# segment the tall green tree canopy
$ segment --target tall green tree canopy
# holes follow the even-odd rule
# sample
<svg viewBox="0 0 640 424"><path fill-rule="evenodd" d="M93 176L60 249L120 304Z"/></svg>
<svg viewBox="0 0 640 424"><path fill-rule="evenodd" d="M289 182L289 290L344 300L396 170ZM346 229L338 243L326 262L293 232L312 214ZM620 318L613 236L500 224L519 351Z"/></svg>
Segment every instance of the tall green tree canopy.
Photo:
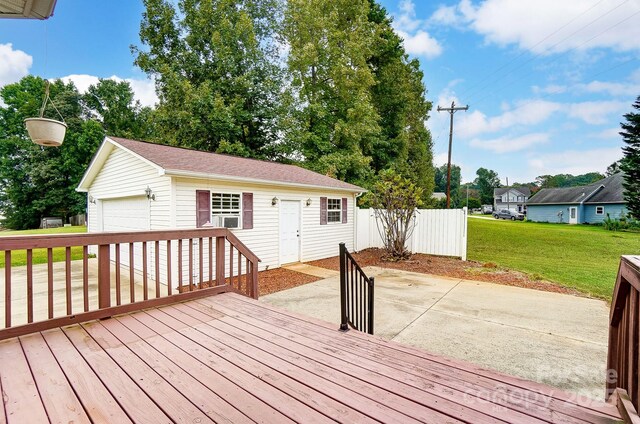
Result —
<svg viewBox="0 0 640 424"><path fill-rule="evenodd" d="M283 36L290 47L287 62L291 83L288 95L291 101L288 126L286 135L290 143L297 146L309 168L358 184L366 185L372 176L371 157L363 153L370 151L381 134L378 114L372 102L371 90L376 81L367 60L372 56L372 41L376 36L376 26L368 20L369 0L288 0L285 14Z"/></svg>
<svg viewBox="0 0 640 424"><path fill-rule="evenodd" d="M281 82L280 67L278 63L278 47L275 41L280 5L279 0L180 0L176 2L165 0L144 0L145 10L140 28L141 47L132 47L137 65L155 80L159 103L155 117L159 140L171 144L195 148L200 150L228 152L239 155L263 158L277 157L279 150L277 128Z"/></svg>
<svg viewBox="0 0 640 424"><path fill-rule="evenodd" d="M296 147L305 161L306 167L370 188L373 175L387 169L392 169L410 179L422 189L426 198L433 192L432 148L430 135L424 124L432 104L425 100L425 92L418 60L410 60L404 50L401 39L394 32L386 10L371 0L319 0L311 2L303 0L288 0L282 34L290 48L287 59L287 68L291 81L287 95L289 111L285 136L289 144Z"/></svg>
<svg viewBox="0 0 640 424"><path fill-rule="evenodd" d="M115 86L107 80L103 80L88 90L99 95L102 107L109 109L98 109L96 104L85 102L86 97L79 94L73 83L66 84L57 79L50 85L50 96L68 127L62 147L42 147L35 144L29 139L23 122L25 118L38 116L47 81L35 76L27 76L17 83L0 88L0 98L4 104L0 108L0 198L0 212L5 218L4 226L15 229L37 228L41 218L49 216L67 217L86 211L86 196L75 189L96 149L104 137L106 127L110 135L119 136L135 135L135 128L143 128L138 123L138 111L134 103L114 102L101 93L113 90L119 96L132 91L126 82ZM49 103L44 113L45 117L60 120L58 114ZM127 116L122 122L110 124L110 114Z"/></svg>
<svg viewBox="0 0 640 424"><path fill-rule="evenodd" d="M627 208L635 218L640 218L640 112L640 95L632 106L635 110L623 115L626 121L621 123L622 131L620 133L626 145L623 147L624 157L620 165L620 169L625 173L625 178L623 184L625 191L625 199L627 202Z"/></svg>
<svg viewBox="0 0 640 424"><path fill-rule="evenodd" d="M451 207L455 208L463 206L460 203L462 193L460 192L461 186L461 169L459 165L451 164L451 182L450 180L451 187ZM446 193L447 191L447 164L445 164L435 168L435 186L434 191ZM446 199L438 206L445 207L446 203ZM465 205L466 203L466 196L465 198Z"/></svg>
<svg viewBox="0 0 640 424"><path fill-rule="evenodd" d="M394 30L386 10L374 0L369 0L369 20L378 26L376 41L373 45L372 57L368 61L374 73L375 83L372 89L372 101L380 118L381 133L379 138L373 140L370 151L363 152L371 156L373 168L377 172L387 168L393 168L402 175L410 179L423 190L424 201L433 193L434 170L432 163L432 145L431 134L425 127L432 105L426 98L426 89L423 83L423 75L417 59L410 59L406 53L401 39Z"/></svg>
<svg viewBox="0 0 640 424"><path fill-rule="evenodd" d="M479 191L482 204L493 204L493 198L494 188L501 186L499 178L497 172L483 168L479 168L476 173L477 176L474 182L475 185Z"/></svg>
<svg viewBox="0 0 640 424"><path fill-rule="evenodd" d="M554 188L571 187L591 184L592 183L604 178L603 174L596 172L591 172L575 176L570 174L545 175L539 176L535 179L540 188Z"/></svg>

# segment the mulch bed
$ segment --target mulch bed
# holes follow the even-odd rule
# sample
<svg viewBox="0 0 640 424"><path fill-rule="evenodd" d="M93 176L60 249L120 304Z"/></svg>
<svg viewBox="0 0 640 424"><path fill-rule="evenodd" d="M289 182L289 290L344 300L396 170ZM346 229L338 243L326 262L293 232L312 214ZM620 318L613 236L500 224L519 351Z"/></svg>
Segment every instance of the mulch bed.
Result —
<svg viewBox="0 0 640 424"><path fill-rule="evenodd" d="M375 248L371 248L352 254L357 262L361 267L372 266L397 269L407 271L431 274L456 278L474 280L552 292L584 296L584 294L572 289L548 281L536 279L525 273L501 268L494 264L471 261L463 261L459 259L448 257L443 257L421 254L413 254L408 260L393 262L384 259L384 250ZM339 257L330 258L309 262L309 264L329 269L339 270Z"/></svg>
<svg viewBox="0 0 640 424"><path fill-rule="evenodd" d="M265 295L317 281L321 278L282 268L260 271L258 274L259 296ZM204 288L216 286L216 280L211 283L205 281L200 288ZM230 284L237 288L237 280L234 276L232 283L227 277L225 283ZM190 285L184 285L182 289L178 289L179 292L190 292ZM245 277L244 273L241 278L242 289L243 293L245 289ZM194 288L197 289L197 281Z"/></svg>
<svg viewBox="0 0 640 424"><path fill-rule="evenodd" d="M269 270L258 272L259 295L261 296L313 282L321 280L321 278L282 268L278 268Z"/></svg>

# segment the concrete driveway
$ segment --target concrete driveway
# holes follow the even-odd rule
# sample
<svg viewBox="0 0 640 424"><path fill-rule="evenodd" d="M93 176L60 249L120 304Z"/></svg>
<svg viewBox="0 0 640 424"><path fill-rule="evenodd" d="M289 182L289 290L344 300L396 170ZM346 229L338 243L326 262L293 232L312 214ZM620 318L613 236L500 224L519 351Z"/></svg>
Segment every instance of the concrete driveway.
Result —
<svg viewBox="0 0 640 424"><path fill-rule="evenodd" d="M602 399L604 392L608 331L608 306L602 301L560 294L467 280L456 279L367 266L365 273L376 277L375 318L375 334L385 338L419 347L431 352L466 360L485 367L575 392L583 396ZM337 324L340 320L339 307L339 278L335 276L313 283L261 297L260 300L300 313Z"/></svg>

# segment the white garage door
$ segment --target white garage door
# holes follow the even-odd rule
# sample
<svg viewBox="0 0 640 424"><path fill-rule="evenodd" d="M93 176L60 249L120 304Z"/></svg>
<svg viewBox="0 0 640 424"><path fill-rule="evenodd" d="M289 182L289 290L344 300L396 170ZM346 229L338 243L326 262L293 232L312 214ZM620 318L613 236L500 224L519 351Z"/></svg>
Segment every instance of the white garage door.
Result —
<svg viewBox="0 0 640 424"><path fill-rule="evenodd" d="M144 196L132 197L104 200L102 202L102 215L103 231L108 232L123 232L132 231L149 230L149 200ZM134 258L134 268L139 271L142 271L143 253L141 242L133 244ZM147 248L147 263L149 276L152 276L155 271L154 256L154 243L148 243ZM122 244L120 247L120 264L129 267L129 244ZM111 260L115 260L115 246L111 245Z"/></svg>
<svg viewBox="0 0 640 424"><path fill-rule="evenodd" d="M118 232L140 230L149 230L149 223L148 200L144 195L137 197L133 197L104 200L102 203L102 213L103 231L108 232Z"/></svg>

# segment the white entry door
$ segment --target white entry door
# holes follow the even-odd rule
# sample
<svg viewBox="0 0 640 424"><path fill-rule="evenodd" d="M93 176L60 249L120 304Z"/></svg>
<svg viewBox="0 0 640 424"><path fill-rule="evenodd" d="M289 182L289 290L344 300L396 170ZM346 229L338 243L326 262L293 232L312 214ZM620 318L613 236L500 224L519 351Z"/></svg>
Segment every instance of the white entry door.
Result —
<svg viewBox="0 0 640 424"><path fill-rule="evenodd" d="M280 205L280 263L283 264L300 261L300 202L296 201L281 200Z"/></svg>
<svg viewBox="0 0 640 424"><path fill-rule="evenodd" d="M577 224L578 219L577 218L577 207L570 207L569 210L569 224Z"/></svg>

